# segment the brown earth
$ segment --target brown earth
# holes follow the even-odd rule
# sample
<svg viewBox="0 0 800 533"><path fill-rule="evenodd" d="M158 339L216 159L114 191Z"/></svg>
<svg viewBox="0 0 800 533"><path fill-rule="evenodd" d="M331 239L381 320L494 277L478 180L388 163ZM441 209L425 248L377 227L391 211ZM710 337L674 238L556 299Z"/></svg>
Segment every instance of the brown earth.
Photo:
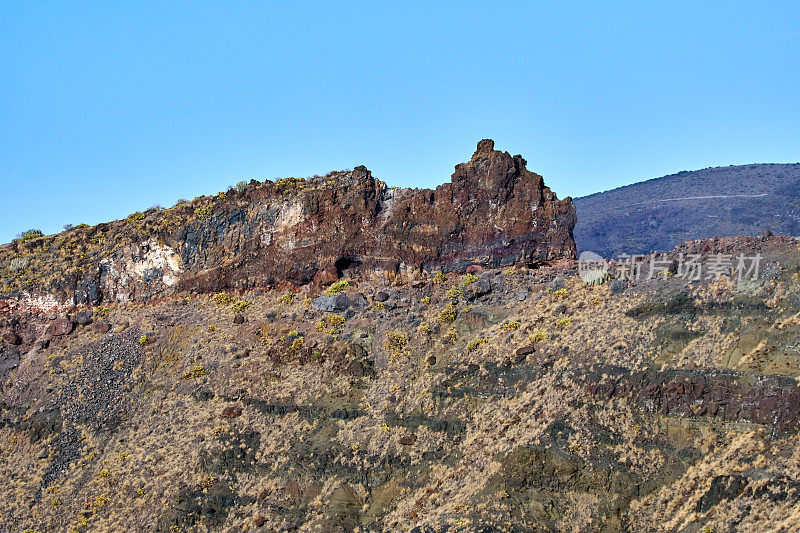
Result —
<svg viewBox="0 0 800 533"><path fill-rule="evenodd" d="M573 263L538 267L487 268L473 274L445 273L389 284L365 275L321 290L310 284L296 291L258 289L217 294L179 295L146 303L113 304L60 315L18 311L3 316L0 351L0 474L3 478L0 531L486 531L796 531L800 522L800 387L800 250L794 238L770 237L693 242L682 248L710 255L723 251L760 252L764 258L759 278L741 283L726 278L688 283L677 277L589 286L576 277Z"/></svg>

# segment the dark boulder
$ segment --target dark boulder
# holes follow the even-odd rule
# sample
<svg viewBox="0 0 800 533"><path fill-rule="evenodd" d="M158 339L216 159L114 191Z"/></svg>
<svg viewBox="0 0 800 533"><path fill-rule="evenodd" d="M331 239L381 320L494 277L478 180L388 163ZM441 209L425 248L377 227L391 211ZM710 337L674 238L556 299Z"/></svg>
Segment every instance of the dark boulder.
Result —
<svg viewBox="0 0 800 533"><path fill-rule="evenodd" d="M85 310L80 312L76 313L75 318L74 316L75 321L78 325L85 326L89 325L93 323L93 314L91 310Z"/></svg>
<svg viewBox="0 0 800 533"><path fill-rule="evenodd" d="M384 302L388 300L389 299L389 295L387 292L383 291L379 291L379 292L375 294L374 299L377 302Z"/></svg>
<svg viewBox="0 0 800 533"><path fill-rule="evenodd" d="M11 345L15 346L19 346L22 342L22 338L17 334L13 332L7 332L2 335L2 340Z"/></svg>
<svg viewBox="0 0 800 533"><path fill-rule="evenodd" d="M488 279L484 278L464 286L462 294L466 300L471 301L490 293L492 290L492 286Z"/></svg>

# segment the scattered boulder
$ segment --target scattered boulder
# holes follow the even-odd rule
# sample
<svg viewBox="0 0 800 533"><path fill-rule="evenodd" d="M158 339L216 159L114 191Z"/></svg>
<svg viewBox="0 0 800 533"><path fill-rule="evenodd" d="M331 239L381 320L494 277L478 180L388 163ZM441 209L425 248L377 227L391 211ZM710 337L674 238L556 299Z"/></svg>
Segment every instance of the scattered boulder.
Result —
<svg viewBox="0 0 800 533"><path fill-rule="evenodd" d="M350 307L351 303L347 295L342 293L331 296L321 296L311 301L311 307L320 311L334 313L343 311Z"/></svg>
<svg viewBox="0 0 800 533"><path fill-rule="evenodd" d="M531 344L521 347L516 350L516 355L520 357L524 357L532 354L535 353L535 348L534 344Z"/></svg>
<svg viewBox="0 0 800 533"><path fill-rule="evenodd" d="M111 325L107 322L93 322L93 330L95 333L104 334L108 333L111 329Z"/></svg>
<svg viewBox="0 0 800 533"><path fill-rule="evenodd" d="M11 345L15 346L19 346L22 342L22 338L17 334L13 332L7 332L2 335L2 340Z"/></svg>
<svg viewBox="0 0 800 533"><path fill-rule="evenodd" d="M93 323L93 314L91 310L85 310L77 313L74 318L76 323L81 326L85 326L89 325Z"/></svg>
<svg viewBox="0 0 800 533"><path fill-rule="evenodd" d="M236 418L242 414L242 408L237 405L229 405L224 408L220 416L225 419L231 419Z"/></svg>
<svg viewBox="0 0 800 533"><path fill-rule="evenodd" d="M617 294L623 292L628 286L627 282L621 279L613 279L609 285L609 288L612 293Z"/></svg>
<svg viewBox="0 0 800 533"><path fill-rule="evenodd" d="M384 302L388 300L389 299L389 295L387 292L383 291L379 291L379 292L375 294L374 299L377 302Z"/></svg>
<svg viewBox="0 0 800 533"><path fill-rule="evenodd" d="M335 267L329 267L322 269L318 270L313 279L314 283L321 286L329 285L336 282L338 279L338 273Z"/></svg>
<svg viewBox="0 0 800 533"><path fill-rule="evenodd" d="M416 436L412 434L401 436L398 442L402 445L407 446L413 445L416 442L417 438Z"/></svg>
<svg viewBox="0 0 800 533"><path fill-rule="evenodd" d="M240 359L249 357L252 351L250 348L247 348L241 351L236 351L234 355L234 359Z"/></svg>
<svg viewBox="0 0 800 533"><path fill-rule="evenodd" d="M243 324L245 321L245 319L243 315L242 314L238 314L234 317L233 322L234 324L239 325Z"/></svg>
<svg viewBox="0 0 800 533"><path fill-rule="evenodd" d="M350 305L354 308L359 310L363 310L367 309L372 306L369 301L365 295L361 293L356 293L353 295L351 295L350 301Z"/></svg>
<svg viewBox="0 0 800 533"><path fill-rule="evenodd" d="M44 349L48 348L52 339L53 338L49 335L45 334L44 336L36 340L34 344L35 347L40 349Z"/></svg>
<svg viewBox="0 0 800 533"><path fill-rule="evenodd" d="M54 336L63 336L68 335L72 333L75 327L75 323L71 320L67 318L56 318L50 325L48 329L48 334Z"/></svg>
<svg viewBox="0 0 800 533"><path fill-rule="evenodd" d="M8 373L19 365L20 359L20 353L18 348L0 345L0 379L3 379Z"/></svg>
<svg viewBox="0 0 800 533"><path fill-rule="evenodd" d="M490 293L492 290L492 286L488 279L484 278L464 286L462 294L466 300L471 301Z"/></svg>

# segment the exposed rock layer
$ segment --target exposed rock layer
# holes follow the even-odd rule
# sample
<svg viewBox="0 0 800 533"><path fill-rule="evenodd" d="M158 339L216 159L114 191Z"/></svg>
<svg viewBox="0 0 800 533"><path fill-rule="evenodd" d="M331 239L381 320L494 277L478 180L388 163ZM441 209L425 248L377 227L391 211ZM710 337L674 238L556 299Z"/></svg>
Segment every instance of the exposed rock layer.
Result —
<svg viewBox="0 0 800 533"><path fill-rule="evenodd" d="M242 289L280 284L329 283L348 273L387 279L413 279L433 270L461 271L473 264L496 266L537 263L576 255L572 231L577 220L571 198L560 200L544 185L542 177L527 170L524 158L495 150L493 140L482 140L469 162L457 165L451 181L433 189L389 188L363 166L321 177L260 182L254 181L220 195L182 203L173 208L136 213L126 220L75 229L59 235L16 242L0 249L0 292L24 298L32 304L96 304L104 301L149 300L182 290L211 291L235 288ZM29 266L23 271L11 271L11 258L22 257Z"/></svg>

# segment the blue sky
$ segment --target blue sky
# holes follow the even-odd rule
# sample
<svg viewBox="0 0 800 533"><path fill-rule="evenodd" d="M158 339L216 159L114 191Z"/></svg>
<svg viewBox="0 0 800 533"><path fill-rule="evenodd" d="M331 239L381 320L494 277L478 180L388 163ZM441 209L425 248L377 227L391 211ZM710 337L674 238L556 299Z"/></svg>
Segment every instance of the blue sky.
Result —
<svg viewBox="0 0 800 533"><path fill-rule="evenodd" d="M429 187L448 180L454 164L468 159L480 138L493 137L498 148L523 155L559 196L578 196L686 169L756 162L797 162L800 158L800 8L796 2L239 2L7 2L0 11L0 243L29 227L57 233L63 225L113 220L158 203L169 207L178 199L214 193L242 179L309 175L364 164L391 185Z"/></svg>

